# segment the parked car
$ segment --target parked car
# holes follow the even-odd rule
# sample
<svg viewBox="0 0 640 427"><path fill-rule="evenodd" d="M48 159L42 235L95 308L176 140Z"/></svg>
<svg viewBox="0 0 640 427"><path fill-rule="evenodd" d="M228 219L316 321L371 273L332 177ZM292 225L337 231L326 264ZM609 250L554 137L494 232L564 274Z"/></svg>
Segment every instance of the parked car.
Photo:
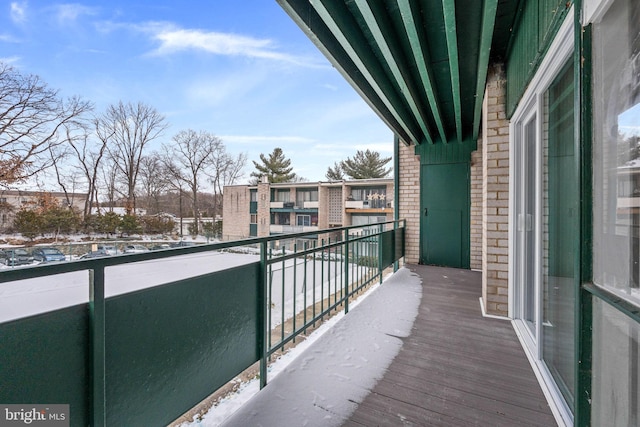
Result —
<svg viewBox="0 0 640 427"><path fill-rule="evenodd" d="M156 251L154 250L158 250L169 249L171 246L169 244L165 243L163 244L158 244L151 247L151 250Z"/></svg>
<svg viewBox="0 0 640 427"><path fill-rule="evenodd" d="M31 264L33 261L33 257L23 248L8 248L0 250L0 262L1 262L8 266L13 266Z"/></svg>
<svg viewBox="0 0 640 427"><path fill-rule="evenodd" d="M89 252L79 257L79 259L89 259L93 258L106 257L112 255L103 249L99 249L94 251L89 251Z"/></svg>
<svg viewBox="0 0 640 427"><path fill-rule="evenodd" d="M184 247L195 246L196 244L195 242L187 241L178 241L180 242L172 243L171 246L173 248L180 247Z"/></svg>
<svg viewBox="0 0 640 427"><path fill-rule="evenodd" d="M34 260L44 263L48 262L65 261L66 259L65 255L61 251L56 248L52 247L39 247L32 250L31 254Z"/></svg>
<svg viewBox="0 0 640 427"><path fill-rule="evenodd" d="M127 245L124 250L124 253L140 253L149 252L148 248L142 245Z"/></svg>
<svg viewBox="0 0 640 427"><path fill-rule="evenodd" d="M109 255L116 255L118 252L118 250L116 246L114 245L106 245L102 244L104 245L99 245L97 246L97 250L100 251L101 250L105 252Z"/></svg>

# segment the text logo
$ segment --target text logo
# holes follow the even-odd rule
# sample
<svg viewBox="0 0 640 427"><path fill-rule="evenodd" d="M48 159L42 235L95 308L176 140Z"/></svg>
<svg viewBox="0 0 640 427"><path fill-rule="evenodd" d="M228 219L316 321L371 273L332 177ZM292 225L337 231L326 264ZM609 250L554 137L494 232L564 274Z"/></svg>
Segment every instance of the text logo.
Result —
<svg viewBox="0 0 640 427"><path fill-rule="evenodd" d="M32 426L39 427L70 427L69 417L70 413L68 404L10 404L6 405L0 404L0 427Z"/></svg>

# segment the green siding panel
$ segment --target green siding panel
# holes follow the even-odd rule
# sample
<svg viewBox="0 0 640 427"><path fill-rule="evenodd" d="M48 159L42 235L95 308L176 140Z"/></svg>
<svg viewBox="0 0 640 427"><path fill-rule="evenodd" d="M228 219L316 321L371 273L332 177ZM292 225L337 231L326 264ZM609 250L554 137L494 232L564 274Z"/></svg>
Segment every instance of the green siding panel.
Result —
<svg viewBox="0 0 640 427"><path fill-rule="evenodd" d="M434 144L430 145L424 144L415 147L415 154L419 155L420 157L421 164L435 164L454 163L469 162L470 160L471 153L477 149L477 142L468 139L461 143L453 141L448 144Z"/></svg>
<svg viewBox="0 0 640 427"><path fill-rule="evenodd" d="M63 309L0 324L0 402L4 404L70 404L70 426L90 425L89 407L90 387L89 380L89 313L87 303Z"/></svg>
<svg viewBox="0 0 640 427"><path fill-rule="evenodd" d="M573 1L559 0L530 0L522 3L507 54L506 68L507 84L507 116L511 116L517 107L518 103L557 32Z"/></svg>
<svg viewBox="0 0 640 427"><path fill-rule="evenodd" d="M380 268L386 268L404 256L404 228L389 230L382 233L380 237L381 241L381 257Z"/></svg>
<svg viewBox="0 0 640 427"><path fill-rule="evenodd" d="M260 262L249 264L111 298L106 301L106 383L107 425L120 426L167 425L260 358L261 320L261 285L258 281Z"/></svg>

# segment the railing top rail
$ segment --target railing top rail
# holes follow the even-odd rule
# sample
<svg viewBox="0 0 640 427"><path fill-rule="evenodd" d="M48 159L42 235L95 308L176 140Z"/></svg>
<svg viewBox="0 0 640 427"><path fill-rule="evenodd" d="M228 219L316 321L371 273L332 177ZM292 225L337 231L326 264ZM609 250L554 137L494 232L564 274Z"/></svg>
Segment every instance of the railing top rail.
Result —
<svg viewBox="0 0 640 427"><path fill-rule="evenodd" d="M154 260L184 255L236 247L261 244L263 242L299 238L307 236L340 232L347 230L379 227L388 224L404 224L405 219L401 219L371 224L331 228L295 233L288 233L264 237L243 239L224 242L210 243L187 247L165 249L146 253L128 254L119 254L113 256L82 260L77 260L55 264L44 264L27 267L22 267L0 271L0 283L29 279L50 275L97 269L144 261Z"/></svg>

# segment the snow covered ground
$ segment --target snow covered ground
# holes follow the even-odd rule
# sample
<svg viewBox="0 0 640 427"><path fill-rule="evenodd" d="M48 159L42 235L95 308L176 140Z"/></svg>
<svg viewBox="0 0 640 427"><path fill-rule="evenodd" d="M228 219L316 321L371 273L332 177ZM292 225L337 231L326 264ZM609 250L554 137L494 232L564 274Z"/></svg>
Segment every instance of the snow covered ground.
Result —
<svg viewBox="0 0 640 427"><path fill-rule="evenodd" d="M232 253L218 251L192 254L109 267L105 271L105 297L109 297L177 281L183 279L259 261L259 256L254 254ZM0 283L0 323L32 315L88 302L89 298L89 270L5 283ZM281 262L274 263L272 270L273 285L271 295L272 300L271 311L272 327L279 325L282 320L283 301L285 320L293 316L294 301L297 312L336 291L336 283L342 283L342 271L335 272L336 267L341 265L329 260L317 260L315 270L312 261L296 260L286 260L284 267ZM366 273L366 269L360 268L351 272L352 280ZM296 279L294 298L294 275ZM283 267L284 271L284 288L283 284Z"/></svg>
<svg viewBox="0 0 640 427"><path fill-rule="evenodd" d="M402 346L402 337L408 336L418 312L421 296L421 279L407 269L403 268L385 280L383 285L374 287L352 304L348 315L339 314L324 324L307 339L270 366L268 387L259 392L259 380L250 381L236 393L228 397L201 418L186 424L182 427L245 426L284 426L329 427L341 425L353 412L383 375Z"/></svg>
<svg viewBox="0 0 640 427"><path fill-rule="evenodd" d="M105 296L109 297L187 278L256 261L260 258L254 255L207 252L121 265L107 268L105 272ZM89 301L89 274L88 270L12 282L0 283L0 323L11 320L87 302Z"/></svg>

